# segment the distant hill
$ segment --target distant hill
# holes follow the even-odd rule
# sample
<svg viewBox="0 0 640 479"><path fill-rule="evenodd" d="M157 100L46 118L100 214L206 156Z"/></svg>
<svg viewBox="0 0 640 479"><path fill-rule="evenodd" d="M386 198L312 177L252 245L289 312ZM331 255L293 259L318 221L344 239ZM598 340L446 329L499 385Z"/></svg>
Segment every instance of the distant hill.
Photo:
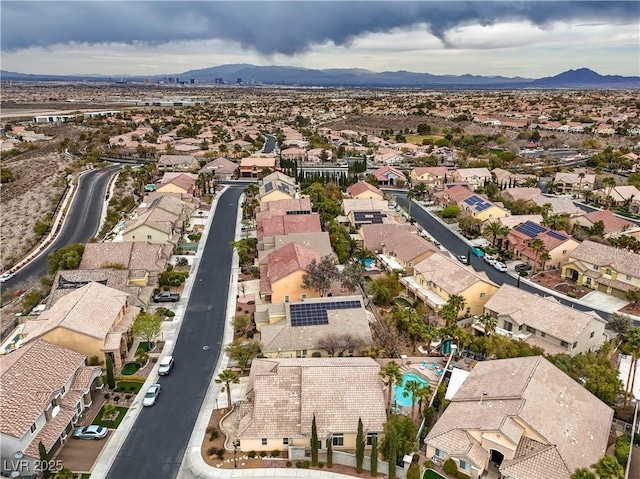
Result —
<svg viewBox="0 0 640 479"><path fill-rule="evenodd" d="M204 69L192 70L175 74L158 75L150 77L159 80L166 78L178 78L182 81L206 79L212 81L220 78L226 83L235 83L239 80L246 84L335 87L448 88L468 89L477 88L514 89L542 88L635 89L640 88L640 77L603 76L587 68L566 71L555 76L536 79L517 77L464 75L437 75L404 71L395 71L375 72L364 69L313 69L285 66L257 66L249 64L228 64ZM0 71L2 80L30 81L82 81L99 82L110 81L115 82L123 78L127 82L136 82L148 77L138 76L124 77L115 75L110 78L105 76L57 75L33 75L14 72Z"/></svg>

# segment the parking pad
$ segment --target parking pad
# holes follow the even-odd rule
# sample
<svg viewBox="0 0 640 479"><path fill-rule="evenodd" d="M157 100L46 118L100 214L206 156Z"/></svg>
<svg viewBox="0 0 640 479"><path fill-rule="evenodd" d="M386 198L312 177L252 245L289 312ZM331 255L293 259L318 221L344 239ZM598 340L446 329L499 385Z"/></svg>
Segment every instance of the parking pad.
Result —
<svg viewBox="0 0 640 479"><path fill-rule="evenodd" d="M67 467L75 472L90 473L96 461L103 449L111 439L116 430L109 430L108 436L102 440L85 440L69 438L62 448L60 452L55 459L59 461L62 467Z"/></svg>

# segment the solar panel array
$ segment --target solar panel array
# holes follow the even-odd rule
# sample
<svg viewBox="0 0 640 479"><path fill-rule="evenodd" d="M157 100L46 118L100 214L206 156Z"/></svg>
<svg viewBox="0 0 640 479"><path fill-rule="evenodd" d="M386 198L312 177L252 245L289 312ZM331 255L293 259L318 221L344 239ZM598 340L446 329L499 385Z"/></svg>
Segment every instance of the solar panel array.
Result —
<svg viewBox="0 0 640 479"><path fill-rule="evenodd" d="M298 303L290 305L290 312L291 324L293 327L304 326L311 326L328 324L328 319L327 310L358 309L362 306L360 301L350 300L352 301L344 301L317 303Z"/></svg>
<svg viewBox="0 0 640 479"><path fill-rule="evenodd" d="M295 210L291 211L287 211L286 214L287 215L305 215L310 214L313 212L310 210Z"/></svg>
<svg viewBox="0 0 640 479"><path fill-rule="evenodd" d="M355 211L353 213L355 222L361 224L383 224L383 219L386 215L378 211Z"/></svg>
<svg viewBox="0 0 640 479"><path fill-rule="evenodd" d="M475 210L479 212L487 209L492 206L492 203L476 195L472 195L463 201L467 204L474 207Z"/></svg>
<svg viewBox="0 0 640 479"><path fill-rule="evenodd" d="M530 221L528 221L516 227L515 230L516 230L532 238L534 238L543 232L547 230L546 228Z"/></svg>
<svg viewBox="0 0 640 479"><path fill-rule="evenodd" d="M270 182L264 185L265 192L270 192L273 188L273 183Z"/></svg>
<svg viewBox="0 0 640 479"><path fill-rule="evenodd" d="M549 230L547 234L552 237L562 241L566 240L568 238L564 235L562 235L562 234L552 230Z"/></svg>

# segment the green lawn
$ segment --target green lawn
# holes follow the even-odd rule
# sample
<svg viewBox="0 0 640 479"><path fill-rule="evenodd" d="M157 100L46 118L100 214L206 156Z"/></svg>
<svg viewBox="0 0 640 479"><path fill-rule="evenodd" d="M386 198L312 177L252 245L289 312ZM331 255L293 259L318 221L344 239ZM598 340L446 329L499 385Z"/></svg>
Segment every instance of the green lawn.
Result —
<svg viewBox="0 0 640 479"><path fill-rule="evenodd" d="M138 363L132 362L133 363L128 363L123 366L121 374L124 375L132 375L136 373L139 370L140 366Z"/></svg>
<svg viewBox="0 0 640 479"><path fill-rule="evenodd" d="M140 342L138 348L143 350L146 352L150 351L152 349L153 345L153 343L145 342Z"/></svg>
<svg viewBox="0 0 640 479"><path fill-rule="evenodd" d="M102 420L103 413L104 411L104 407L99 411L96 417L93 421L92 424L100 425L112 429L116 429L124 417L128 409L129 408L116 406L116 410L118 411L118 416L112 421L109 420L105 421Z"/></svg>
<svg viewBox="0 0 640 479"><path fill-rule="evenodd" d="M141 388L143 384L142 382L132 381L118 381L116 385L116 390L122 392L128 393L137 394ZM122 387L124 387L124 391L120 391ZM133 390L130 388L134 388Z"/></svg>
<svg viewBox="0 0 640 479"><path fill-rule="evenodd" d="M429 139L433 144L434 142L445 137L438 135L427 135L407 134L405 136L407 143L412 143L418 145L422 145L423 139Z"/></svg>
<svg viewBox="0 0 640 479"><path fill-rule="evenodd" d="M447 478L443 476L431 469L426 469L428 470L425 470L423 475L423 479L445 479Z"/></svg>
<svg viewBox="0 0 640 479"><path fill-rule="evenodd" d="M403 307L412 307L412 304L406 299L401 297L397 297L395 301L398 306Z"/></svg>

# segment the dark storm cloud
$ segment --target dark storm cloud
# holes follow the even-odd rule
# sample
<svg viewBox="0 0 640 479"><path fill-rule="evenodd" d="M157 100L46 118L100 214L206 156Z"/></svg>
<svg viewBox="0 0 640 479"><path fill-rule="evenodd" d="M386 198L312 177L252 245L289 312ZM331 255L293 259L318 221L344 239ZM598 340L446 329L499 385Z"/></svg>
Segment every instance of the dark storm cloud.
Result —
<svg viewBox="0 0 640 479"><path fill-rule="evenodd" d="M27 2L1 1L1 49L8 52L35 46L43 47L74 42L96 44L112 42L130 44L161 44L174 41L218 39L232 41L263 54L294 54L306 51L313 45L330 41L337 45L346 45L360 36L426 23L430 32L446 43L446 34L452 27L472 23L489 25L498 21L527 20L543 27L553 21L627 23L640 21L640 3L633 1L537 1L515 2L482 1L412 2L169 2L162 1L148 2L93 2Z"/></svg>

